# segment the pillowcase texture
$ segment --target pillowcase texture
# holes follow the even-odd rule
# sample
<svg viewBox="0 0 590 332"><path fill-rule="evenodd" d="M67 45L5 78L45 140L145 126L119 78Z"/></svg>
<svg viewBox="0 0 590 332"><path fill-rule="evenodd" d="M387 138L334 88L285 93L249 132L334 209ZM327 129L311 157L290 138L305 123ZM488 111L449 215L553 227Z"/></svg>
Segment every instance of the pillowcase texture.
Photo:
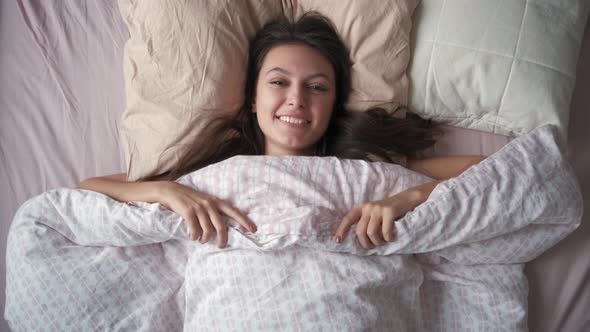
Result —
<svg viewBox="0 0 590 332"><path fill-rule="evenodd" d="M416 11L412 39L412 58L409 70L410 83L410 108L420 115L452 125L512 136L521 135L545 124L557 125L564 143L567 136L571 98L575 84L576 66L590 6L589 0L525 0L503 1L475 0L422 0Z"/></svg>

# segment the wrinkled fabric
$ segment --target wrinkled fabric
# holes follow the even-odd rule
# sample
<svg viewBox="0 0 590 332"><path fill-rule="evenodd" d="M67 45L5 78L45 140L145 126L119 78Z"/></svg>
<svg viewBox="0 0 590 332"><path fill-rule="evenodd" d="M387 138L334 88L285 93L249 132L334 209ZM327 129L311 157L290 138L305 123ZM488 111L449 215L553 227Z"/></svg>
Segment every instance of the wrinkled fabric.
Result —
<svg viewBox="0 0 590 332"><path fill-rule="evenodd" d="M244 103L248 53L251 40L265 24L281 16L294 21L308 11L317 11L329 19L349 50L351 86L345 109L355 111L365 111L373 107L394 111L401 105L407 105L409 80L406 73L410 57L410 43L413 12L419 0L380 0L378 5L368 5L364 2L352 0L242 0L190 1L166 0L153 1L135 0L118 0L121 14L131 36L126 42L123 57L126 107L120 122L121 145L125 152L128 179L133 181L171 170L184 151L179 147L192 143L197 136L205 139L203 131L217 116L237 113ZM406 116L403 110L395 115Z"/></svg>
<svg viewBox="0 0 590 332"><path fill-rule="evenodd" d="M558 126L562 139L567 138L572 96L578 74L577 65L584 36L584 31L590 10L590 1L584 0L534 1L524 0L502 1L423 0L415 13L411 46L412 61L408 70L409 82L409 108L420 115L455 126L506 135L522 135L542 125L551 124Z"/></svg>
<svg viewBox="0 0 590 332"><path fill-rule="evenodd" d="M436 186L428 200L396 222L396 238L388 244L368 250L361 247L352 228L342 244L335 243L332 237L342 217L358 203L382 198L432 180L398 165L315 157L238 156L184 176L178 182L224 199L248 215L258 226L255 234L241 230L235 220L229 220L228 247L219 249L213 240L206 244L188 241L184 220L159 204L117 202L102 194L84 190L57 189L30 199L18 210L10 230L7 253L7 297L5 317L15 332L44 328L52 330L318 330L349 331L372 330L419 331L479 330L527 330L527 285L522 267L578 227L582 213L582 200L575 176L556 145L557 128L548 125L510 142L503 149L459 175Z"/></svg>

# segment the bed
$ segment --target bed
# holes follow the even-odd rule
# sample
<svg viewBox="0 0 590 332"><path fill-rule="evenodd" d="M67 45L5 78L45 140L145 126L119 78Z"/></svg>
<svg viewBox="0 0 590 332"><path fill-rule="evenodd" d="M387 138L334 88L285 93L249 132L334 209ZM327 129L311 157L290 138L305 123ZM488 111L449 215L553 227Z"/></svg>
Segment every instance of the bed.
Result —
<svg viewBox="0 0 590 332"><path fill-rule="evenodd" d="M15 0L2 2L0 10L0 65L1 153L0 184L2 188L0 212L2 232L2 279L3 298L1 312L5 312L6 258L6 241L11 223L18 208L27 200L50 189L66 187L73 188L84 178L126 171L126 158L120 135L121 115L125 107L125 84L123 74L123 50L129 34L116 1L47 2ZM535 331L584 331L590 329L590 320L587 316L587 309L590 305L590 260L586 254L590 248L590 218L584 213L580 226L562 241L526 265L525 271L528 282L528 329ZM583 197L590 195L589 173L590 155L585 144L590 139L586 126L590 120L585 108L590 101L586 90L590 80L590 26L586 25L584 37L581 43L571 106L565 151L579 182ZM459 154L478 154L491 155L513 140L515 135L501 135L496 128L466 129L463 121L447 128L448 133L429 153L436 155ZM0 329L9 331L8 322L3 321ZM590 209L589 200L584 198L584 210Z"/></svg>

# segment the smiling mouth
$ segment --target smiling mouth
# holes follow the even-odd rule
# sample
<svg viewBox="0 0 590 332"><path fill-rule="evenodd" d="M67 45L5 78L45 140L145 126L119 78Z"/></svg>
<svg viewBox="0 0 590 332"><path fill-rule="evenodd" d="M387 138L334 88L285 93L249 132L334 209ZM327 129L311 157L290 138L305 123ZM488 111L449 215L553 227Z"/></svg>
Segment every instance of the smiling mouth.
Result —
<svg viewBox="0 0 590 332"><path fill-rule="evenodd" d="M311 123L311 121L308 121L304 119L291 117L289 116L279 116L276 118L283 122L296 125L302 125Z"/></svg>

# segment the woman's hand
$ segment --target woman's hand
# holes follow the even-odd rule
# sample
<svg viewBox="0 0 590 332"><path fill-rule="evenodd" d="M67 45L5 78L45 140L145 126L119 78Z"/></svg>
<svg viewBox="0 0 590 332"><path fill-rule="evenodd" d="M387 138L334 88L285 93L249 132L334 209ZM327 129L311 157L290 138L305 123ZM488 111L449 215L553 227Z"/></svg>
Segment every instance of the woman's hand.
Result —
<svg viewBox="0 0 590 332"><path fill-rule="evenodd" d="M409 189L386 199L360 204L348 213L341 222L336 231L335 240L339 243L344 240L351 226L358 222L356 229L356 235L362 247L368 249L385 244L392 241L394 237L394 222L426 200L434 188L441 181L434 181L429 183Z"/></svg>
<svg viewBox="0 0 590 332"><path fill-rule="evenodd" d="M161 204L181 216L187 224L189 236L190 240L200 240L201 243L206 243L212 235L214 231L217 232L217 244L219 248L223 248L227 243L227 225L222 217L222 213L234 219L241 225L244 230L256 232L256 225L238 210L224 201L210 195L196 191L191 188L175 182L167 181L158 182L160 186L159 195Z"/></svg>
<svg viewBox="0 0 590 332"><path fill-rule="evenodd" d="M217 241L219 248L224 247L227 242L227 226L221 215L222 213L234 219L241 225L243 230L248 230L256 233L256 225L235 208L222 200L206 194L198 192L188 187L172 181L149 181L127 182L127 174L122 173L112 175L86 179L79 184L79 189L91 190L102 193L120 202L131 202L136 201L152 203L159 203L181 216L187 224L190 240L200 240L201 243L206 243L214 231L218 233Z"/></svg>

